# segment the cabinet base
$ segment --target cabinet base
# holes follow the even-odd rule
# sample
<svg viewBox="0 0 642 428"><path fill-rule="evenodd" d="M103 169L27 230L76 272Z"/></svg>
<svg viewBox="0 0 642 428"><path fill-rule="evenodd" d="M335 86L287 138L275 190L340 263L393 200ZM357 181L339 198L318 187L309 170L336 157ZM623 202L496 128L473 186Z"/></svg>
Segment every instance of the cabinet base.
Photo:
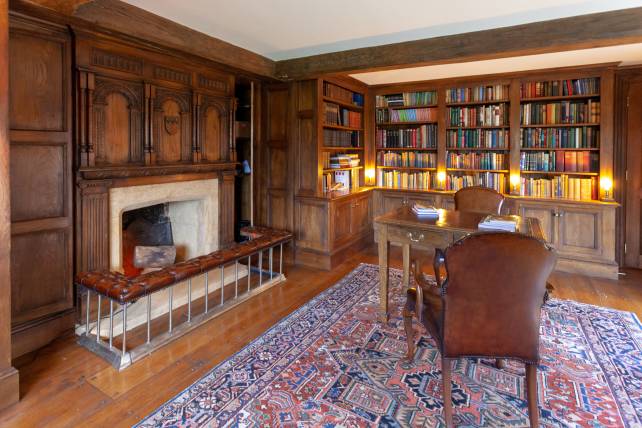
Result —
<svg viewBox="0 0 642 428"><path fill-rule="evenodd" d="M345 260L353 253L362 249L373 243L373 233L370 231L352 243L341 248L331 253L320 252L303 248L297 248L295 251L295 264L308 267L326 270L331 270Z"/></svg>
<svg viewBox="0 0 642 428"><path fill-rule="evenodd" d="M618 273L619 269L618 265L602 263L597 263L585 261L567 259L559 257L555 269L557 271L577 274L614 280L617 280L619 277Z"/></svg>
<svg viewBox="0 0 642 428"><path fill-rule="evenodd" d="M19 401L19 373L14 367L9 367L0 372L0 410L5 408Z"/></svg>

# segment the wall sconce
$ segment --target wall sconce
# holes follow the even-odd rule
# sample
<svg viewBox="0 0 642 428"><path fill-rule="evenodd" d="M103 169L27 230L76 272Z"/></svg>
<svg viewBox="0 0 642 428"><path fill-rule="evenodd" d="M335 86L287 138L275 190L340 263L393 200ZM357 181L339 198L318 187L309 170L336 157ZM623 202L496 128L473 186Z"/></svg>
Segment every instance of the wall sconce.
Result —
<svg viewBox="0 0 642 428"><path fill-rule="evenodd" d="M373 168L366 168L365 171L365 175L366 183L369 184L375 184L375 169Z"/></svg>
<svg viewBox="0 0 642 428"><path fill-rule="evenodd" d="M604 199L609 200L613 199L612 198L611 191L613 186L613 182L611 178L609 177L601 177L600 180L600 185L602 189L604 192Z"/></svg>
<svg viewBox="0 0 642 428"><path fill-rule="evenodd" d="M446 176L446 172L442 170L437 172L437 175L438 187L443 190L445 187Z"/></svg>
<svg viewBox="0 0 642 428"><path fill-rule="evenodd" d="M509 179L511 187L511 193L515 194L519 194L518 187L520 183L520 175L518 174L511 174Z"/></svg>

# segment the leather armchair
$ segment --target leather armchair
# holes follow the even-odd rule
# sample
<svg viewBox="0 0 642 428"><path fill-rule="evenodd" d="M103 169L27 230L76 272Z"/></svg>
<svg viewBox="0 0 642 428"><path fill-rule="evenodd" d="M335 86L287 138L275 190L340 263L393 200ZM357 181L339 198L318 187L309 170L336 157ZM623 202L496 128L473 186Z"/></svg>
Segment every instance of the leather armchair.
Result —
<svg viewBox="0 0 642 428"><path fill-rule="evenodd" d="M504 201L504 196L492 189L479 186L473 186L460 189L454 194L455 209L461 211L471 211L492 214L500 214L501 209Z"/></svg>
<svg viewBox="0 0 642 428"><path fill-rule="evenodd" d="M454 243L444 251L437 250L434 259L435 284L426 279L419 268L417 262L413 262L415 285L407 290L407 299L403 314L408 344L408 359L413 360L415 351L414 334L412 319L414 313L438 344L442 359L443 392L445 417L447 426L452 426L453 414L451 396L451 363L454 358L475 358L514 359L526 364L526 388L531 426L538 427L539 415L537 403L537 366L539 359L539 344L540 310L547 296L547 279L555 266L556 255L553 249L535 238L515 233L489 232L469 235ZM446 278L440 274L441 264L445 265Z"/></svg>

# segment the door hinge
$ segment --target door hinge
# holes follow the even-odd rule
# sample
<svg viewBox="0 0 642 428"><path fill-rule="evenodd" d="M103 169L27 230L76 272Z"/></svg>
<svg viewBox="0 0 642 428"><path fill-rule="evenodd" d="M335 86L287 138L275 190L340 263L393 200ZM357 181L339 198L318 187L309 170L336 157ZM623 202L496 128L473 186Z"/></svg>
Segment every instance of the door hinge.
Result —
<svg viewBox="0 0 642 428"><path fill-rule="evenodd" d="M624 243L624 253L627 253L627 245L628 244Z"/></svg>
<svg viewBox="0 0 642 428"><path fill-rule="evenodd" d="M625 181L628 181L628 170L625 170Z"/></svg>
<svg viewBox="0 0 642 428"><path fill-rule="evenodd" d="M627 109L629 106L629 102L630 98L627 94L627 98L626 103Z"/></svg>

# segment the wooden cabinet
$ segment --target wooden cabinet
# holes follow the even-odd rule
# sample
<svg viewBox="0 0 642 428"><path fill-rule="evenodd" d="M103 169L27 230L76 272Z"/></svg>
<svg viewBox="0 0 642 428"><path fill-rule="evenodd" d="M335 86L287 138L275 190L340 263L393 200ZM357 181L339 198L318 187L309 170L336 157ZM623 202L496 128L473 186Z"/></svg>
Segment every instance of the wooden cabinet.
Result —
<svg viewBox="0 0 642 428"><path fill-rule="evenodd" d="M334 199L330 198L311 196L298 196L295 201L295 259L296 263L313 267L329 269L343 260L351 251L355 251L372 241L372 199L370 190L365 190Z"/></svg>
<svg viewBox="0 0 642 428"><path fill-rule="evenodd" d="M618 271L618 266L615 259L615 219L617 204L612 203L530 200L520 198L514 200L519 216L532 217L539 219L546 241L556 248L559 257L557 269L563 271L579 273L616 279Z"/></svg>

